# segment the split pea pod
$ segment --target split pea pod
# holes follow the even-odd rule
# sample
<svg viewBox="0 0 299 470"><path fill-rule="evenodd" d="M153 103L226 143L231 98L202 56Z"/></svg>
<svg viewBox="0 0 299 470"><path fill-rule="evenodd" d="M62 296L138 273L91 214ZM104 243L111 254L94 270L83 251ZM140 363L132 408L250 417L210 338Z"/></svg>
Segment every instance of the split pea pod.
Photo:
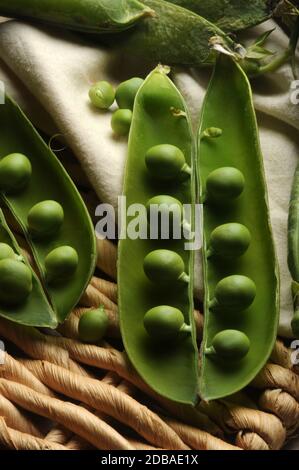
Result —
<svg viewBox="0 0 299 470"><path fill-rule="evenodd" d="M57 320L54 312L48 301L38 277L22 255L20 248L17 243L6 222L2 211L0 209L0 316L12 321L23 325L32 326L49 327L53 328L57 326Z"/></svg>
<svg viewBox="0 0 299 470"><path fill-rule="evenodd" d="M96 254L94 229L87 210L79 193L63 167L16 104L6 95L5 105L0 106L0 123L2 132L0 138L0 195L22 229L29 244L44 285L56 315L58 322L63 322L84 291L94 271Z"/></svg>
<svg viewBox="0 0 299 470"><path fill-rule="evenodd" d="M143 17L152 13L150 9L137 0L41 0L10 0L9 2L5 0L0 0L0 15L15 18L39 20L56 26L63 27L85 32L97 33L121 31L130 27L137 21Z"/></svg>
<svg viewBox="0 0 299 470"><path fill-rule="evenodd" d="M294 303L294 317L292 321L292 328L294 336L298 338L299 336L299 164L296 169L293 181L292 189L289 207L288 230L288 262L289 268L293 281L292 288Z"/></svg>
<svg viewBox="0 0 299 470"><path fill-rule="evenodd" d="M130 212L127 223L127 236L120 239L118 265L119 307L122 335L127 353L133 365L149 386L161 395L178 402L192 404L196 403L198 382L198 357L193 319L193 251L185 249L186 239L179 234L178 238L174 238L173 223L175 219L180 233L184 225L187 231L193 228L195 192L194 169L194 142L185 104L179 92L168 77L164 68L158 67L145 79L136 96L129 139L129 147L124 186L127 207ZM168 215L171 226L168 235L163 238L163 232L160 225L162 218ZM151 209L158 209L159 218L155 237L149 233L156 227L152 217ZM136 237L129 233L130 228L137 227L143 223L144 236ZM183 204L190 205L192 216L184 221Z"/></svg>
<svg viewBox="0 0 299 470"><path fill-rule="evenodd" d="M203 217L203 254L205 297L205 318L200 385L200 394L204 400L218 399L233 394L249 384L264 365L272 351L276 336L279 314L279 291L278 272L270 222L266 188L256 120L249 81L239 65L227 57L219 57L202 109L198 143L199 149L198 165Z"/></svg>

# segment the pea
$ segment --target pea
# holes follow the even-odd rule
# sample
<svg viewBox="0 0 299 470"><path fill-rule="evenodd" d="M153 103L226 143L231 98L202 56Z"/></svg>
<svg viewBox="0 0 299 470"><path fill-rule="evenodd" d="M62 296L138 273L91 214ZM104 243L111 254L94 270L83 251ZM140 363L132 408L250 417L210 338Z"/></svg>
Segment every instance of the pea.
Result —
<svg viewBox="0 0 299 470"><path fill-rule="evenodd" d="M189 276L185 272L185 267L184 262L181 256L176 253L176 252L164 249L161 249L150 252L145 258L144 261L144 271L147 276L151 281L156 282L170 282L179 280L189 282Z"/></svg>
<svg viewBox="0 0 299 470"><path fill-rule="evenodd" d="M55 201L50 200L46 200L36 204L30 210L28 214L28 226L31 233L33 237L41 238L51 236L58 232L62 225L64 220L64 213L63 209L59 203Z"/></svg>
<svg viewBox="0 0 299 470"><path fill-rule="evenodd" d="M191 168L187 164L183 153L178 147L171 145L167 144L163 144L152 147L148 150L145 156L145 162L148 170L152 176L158 179L163 180L172 180L177 178L184 173L190 175L191 173Z"/></svg>
<svg viewBox="0 0 299 470"><path fill-rule="evenodd" d="M105 335L107 331L109 320L107 315L102 305L100 308L93 310L88 311L81 316L78 327L78 331L80 340L87 343L96 343L102 340Z"/></svg>
<svg viewBox="0 0 299 470"><path fill-rule="evenodd" d="M211 303L211 308L216 306L232 309L245 309L249 307L252 303L256 295L256 287L254 282L249 278L245 276L241 275L231 275L223 279L216 285L215 292L215 299Z"/></svg>
<svg viewBox="0 0 299 470"><path fill-rule="evenodd" d="M0 243L0 261L4 259L15 259L16 257L16 255L12 247L5 243Z"/></svg>
<svg viewBox="0 0 299 470"><path fill-rule="evenodd" d="M247 250L250 244L251 240L251 236L249 231L244 225L237 223L228 223L219 226L215 228L211 234L209 247L209 251L208 256L215 253L224 257L238 257L244 254Z"/></svg>
<svg viewBox="0 0 299 470"><path fill-rule="evenodd" d="M136 95L144 80L138 77L134 77L126 81L125 81L118 86L116 90L116 101L119 107L120 108L133 110L134 103Z"/></svg>
<svg viewBox="0 0 299 470"><path fill-rule="evenodd" d="M0 261L0 302L9 306L15 306L25 301L28 297L32 290L32 274L30 270L26 265L19 261L10 259L4 259Z"/></svg>
<svg viewBox="0 0 299 470"><path fill-rule="evenodd" d="M78 266L78 255L75 249L69 246L61 246L51 251L46 257L45 260L45 265L47 278L48 282L52 283L64 281L70 279L75 273Z"/></svg>
<svg viewBox="0 0 299 470"><path fill-rule="evenodd" d="M0 189L9 192L13 192L18 191L24 189L27 185L31 177L32 173L32 169L31 164L29 160L24 154L15 153L7 156L3 158L0 162Z"/></svg>
<svg viewBox="0 0 299 470"><path fill-rule="evenodd" d="M115 93L114 89L111 84L106 81L99 81L90 88L89 93L89 97L92 104L96 107L100 109L108 109L113 103L115 99Z"/></svg>
<svg viewBox="0 0 299 470"><path fill-rule="evenodd" d="M211 172L208 177L206 183L207 196L216 202L223 203L223 204L239 197L243 191L245 184L245 180L243 175L238 169L231 167L221 167Z"/></svg>
<svg viewBox="0 0 299 470"><path fill-rule="evenodd" d="M132 117L133 115L131 110L129 109L119 109L113 113L111 121L111 125L112 129L116 135L121 136L127 136L129 133L132 121Z"/></svg>
<svg viewBox="0 0 299 470"><path fill-rule="evenodd" d="M250 347L250 341L248 337L242 331L227 329L229 330L224 330L215 335L212 341L212 347L216 354L225 359L234 361L235 360L239 360L243 358L248 354Z"/></svg>
<svg viewBox="0 0 299 470"><path fill-rule="evenodd" d="M182 313L179 309L166 305L162 305L151 309L147 312L144 318L144 326L148 334L152 337L158 340L172 340L176 338L182 330L184 332L184 326L188 327L184 322L184 317Z"/></svg>
<svg viewBox="0 0 299 470"><path fill-rule="evenodd" d="M157 74L152 77L151 85L143 87L143 95L142 97L143 105L148 114L155 116L165 115L171 117L171 109L174 108L181 109L182 105L181 100L178 99L165 83L162 74Z"/></svg>
<svg viewBox="0 0 299 470"><path fill-rule="evenodd" d="M166 216L175 217L179 220L182 219L183 209L182 205L179 200L173 197L166 195L158 195L160 196L155 196L148 201L146 205L147 211L149 216L151 210L155 209L155 206L159 206L158 209L162 216L162 217Z"/></svg>

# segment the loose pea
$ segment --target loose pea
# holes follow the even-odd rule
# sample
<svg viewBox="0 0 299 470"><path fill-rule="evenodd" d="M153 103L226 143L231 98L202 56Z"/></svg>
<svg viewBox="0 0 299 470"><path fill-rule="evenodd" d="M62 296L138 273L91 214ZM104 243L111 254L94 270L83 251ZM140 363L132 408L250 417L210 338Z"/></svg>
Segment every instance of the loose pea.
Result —
<svg viewBox="0 0 299 470"><path fill-rule="evenodd" d="M185 272L185 267L184 262L181 256L176 253L176 252L164 249L160 249L151 252L145 257L144 262L144 271L147 276L151 281L156 282L168 282L180 280L182 281L189 282L189 276Z"/></svg>
<svg viewBox="0 0 299 470"><path fill-rule="evenodd" d="M119 107L120 108L133 110L134 103L136 95L144 80L138 77L134 77L126 81L125 81L118 86L116 90L116 101Z"/></svg>
<svg viewBox="0 0 299 470"><path fill-rule="evenodd" d="M245 276L241 275L231 275L223 279L216 285L215 292L215 299L211 303L211 308L216 306L228 308L233 309L245 309L251 305L256 295L256 287L254 282L249 278Z"/></svg>
<svg viewBox="0 0 299 470"><path fill-rule="evenodd" d="M236 330L225 330L215 335L215 336L212 342L212 348L216 353L218 355L224 359L235 360L239 360L243 358L248 354L250 347L250 341L248 337L243 332Z"/></svg>
<svg viewBox="0 0 299 470"><path fill-rule="evenodd" d="M90 88L89 92L89 96L92 104L96 107L102 109L108 109L113 103L115 99L115 93L114 89L111 84L106 81L99 81Z"/></svg>
<svg viewBox="0 0 299 470"><path fill-rule="evenodd" d="M147 312L144 318L144 326L148 334L152 337L158 340L170 340L175 339L179 335L180 331L188 330L188 326L184 322L184 317L181 311L178 309L170 306L162 305L151 309Z"/></svg>
<svg viewBox="0 0 299 470"><path fill-rule="evenodd" d="M4 259L15 259L16 257L16 255L12 247L5 243L0 243L0 261Z"/></svg>
<svg viewBox="0 0 299 470"><path fill-rule="evenodd" d="M45 265L48 282L52 283L64 281L69 279L75 274L78 264L78 255L75 249L69 246L61 246L51 251L46 257L45 260Z"/></svg>
<svg viewBox="0 0 299 470"><path fill-rule="evenodd" d="M32 274L29 268L23 263L19 261L10 259L5 259L0 261L0 302L9 306L14 306L24 302L32 291Z"/></svg>
<svg viewBox="0 0 299 470"><path fill-rule="evenodd" d="M29 160L24 154L15 153L7 156L3 158L0 162L0 189L6 191L11 192L18 191L24 189L28 183L32 174L32 169L31 164Z"/></svg>
<svg viewBox="0 0 299 470"><path fill-rule="evenodd" d="M225 203L231 200L235 199L240 196L244 189L245 183L244 177L242 173L237 169L232 167L221 167L211 172L208 177L206 182L207 196L216 202L221 203Z"/></svg>
<svg viewBox="0 0 299 470"><path fill-rule="evenodd" d="M133 115L131 110L129 109L119 109L113 113L111 121L111 125L112 129L116 135L121 136L125 136L129 134L130 129Z"/></svg>
<svg viewBox="0 0 299 470"><path fill-rule="evenodd" d="M96 343L103 339L107 331L109 320L103 306L100 307L100 308L93 310L87 312L82 315L79 322L78 329L79 337L81 341L89 343Z"/></svg>
<svg viewBox="0 0 299 470"><path fill-rule="evenodd" d="M42 238L44 237L51 236L59 230L63 223L64 217L64 213L63 209L60 204L55 201L47 200L48 201L43 201L37 204L31 208L28 214L28 226L31 233L34 237Z"/></svg>
<svg viewBox="0 0 299 470"><path fill-rule="evenodd" d="M161 144L153 147L148 150L145 156L145 161L147 168L151 175L158 179L165 180L171 180L177 178L184 173L190 175L191 173L191 168L187 164L183 152L177 147L172 145L166 144Z"/></svg>
<svg viewBox="0 0 299 470"><path fill-rule="evenodd" d="M209 251L208 255L216 254L220 255L224 257L238 257L244 254L247 250L250 244L251 238L250 232L244 225L237 223L228 223L222 225L215 228L211 234L210 240Z"/></svg>

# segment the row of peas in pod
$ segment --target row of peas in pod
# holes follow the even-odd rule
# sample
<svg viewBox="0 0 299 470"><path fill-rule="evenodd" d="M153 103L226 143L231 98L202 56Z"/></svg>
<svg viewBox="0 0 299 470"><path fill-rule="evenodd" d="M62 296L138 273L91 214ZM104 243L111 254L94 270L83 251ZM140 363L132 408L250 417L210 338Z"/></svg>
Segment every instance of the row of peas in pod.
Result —
<svg viewBox="0 0 299 470"><path fill-rule="evenodd" d="M2 232L7 234L8 243L3 240L0 246L0 315L20 323L38 326L53 326L63 321L80 298L95 268L95 236L91 220L80 195L65 170L16 104L7 96L5 103L0 110L0 121L3 132L0 138L0 149L2 156L0 163L0 196L20 227L31 249L42 283L35 277L31 268L19 254L20 250L2 215ZM40 293L45 288L45 293L37 298L36 291Z"/></svg>
<svg viewBox="0 0 299 470"><path fill-rule="evenodd" d="M115 100L119 109L115 110L112 115L111 122L111 127L114 133L118 136L127 136L129 133L132 121L134 101L139 88L143 84L143 79L138 77L134 77L120 84L116 89L108 82L103 80L95 83L89 90L89 97L92 105L101 110L107 110L114 104Z"/></svg>

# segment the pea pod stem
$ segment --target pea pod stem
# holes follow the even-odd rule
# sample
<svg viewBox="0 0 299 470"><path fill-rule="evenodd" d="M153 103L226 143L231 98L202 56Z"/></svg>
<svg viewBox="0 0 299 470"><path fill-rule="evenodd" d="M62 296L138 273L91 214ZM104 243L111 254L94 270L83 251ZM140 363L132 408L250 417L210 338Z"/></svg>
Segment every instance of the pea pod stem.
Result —
<svg viewBox="0 0 299 470"><path fill-rule="evenodd" d="M189 284L190 280L190 276L188 275L184 272L179 276L178 280L183 282Z"/></svg>

